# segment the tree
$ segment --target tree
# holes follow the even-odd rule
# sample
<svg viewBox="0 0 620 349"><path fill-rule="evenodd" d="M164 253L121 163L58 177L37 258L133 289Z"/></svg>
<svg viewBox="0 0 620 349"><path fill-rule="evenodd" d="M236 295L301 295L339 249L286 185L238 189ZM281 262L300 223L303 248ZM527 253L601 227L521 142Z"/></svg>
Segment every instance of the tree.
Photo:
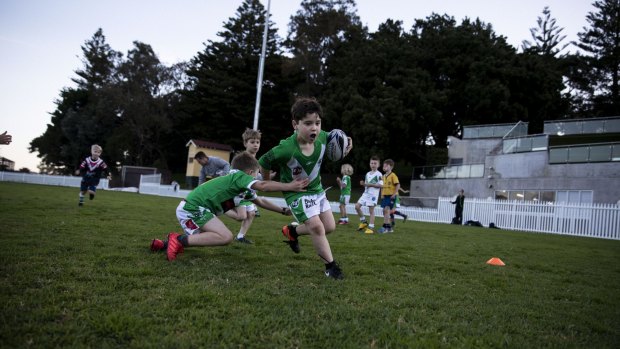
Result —
<svg viewBox="0 0 620 349"><path fill-rule="evenodd" d="M620 2L616 0L596 0L593 5L598 11L588 13L586 18L590 26L578 34L579 41L575 43L586 55L576 57L581 63L576 64L577 69L571 76L571 83L583 94L585 103L582 110L592 116L600 116L617 115L620 111L619 89L620 67Z"/></svg>
<svg viewBox="0 0 620 349"><path fill-rule="evenodd" d="M172 128L172 123L166 99L166 87L168 81L172 79L170 69L162 65L150 45L139 42L134 42L134 48L127 53L127 60L120 64L114 88L114 94L109 97L114 100L116 108L115 115L119 126L108 140L112 146L123 158L123 163L141 166L154 166L167 169L166 148L161 146L162 139Z"/></svg>
<svg viewBox="0 0 620 349"><path fill-rule="evenodd" d="M548 6L545 6L543 10L543 17L538 16L537 23L537 27L530 28L530 32L533 40L533 43L527 40L522 41L522 47L524 51L534 53L550 56L558 56L559 53L569 45L568 43L563 45L560 44L566 37L566 35L562 35L563 28L558 27L556 24L556 19L551 17L551 13Z"/></svg>
<svg viewBox="0 0 620 349"><path fill-rule="evenodd" d="M210 40L203 51L193 58L188 73L192 84L189 90L184 92L183 111L191 116L186 135L186 140L192 138L205 138L209 140L230 145L238 149L242 148L241 135L247 126L252 128L256 93L256 82L261 51L266 12L259 0L245 0L236 12L236 16L224 24L224 31L217 33L223 41L215 42ZM264 131L263 146L275 144L275 138L290 130L282 127L283 123L290 124L289 103L290 79L295 79L294 74L289 73L288 60L279 53L277 29L270 23L268 34L259 128Z"/></svg>
<svg viewBox="0 0 620 349"><path fill-rule="evenodd" d="M356 27L361 27L361 22L356 13L356 5L354 0L303 0L301 4L302 9L297 12L290 20L288 37L284 44L293 55L295 65L304 76L304 82L296 88L296 92L302 95L320 97L327 80L326 73L326 64L335 51L346 39L346 33Z"/></svg>
<svg viewBox="0 0 620 349"><path fill-rule="evenodd" d="M47 171L66 174L72 173L81 160L83 156L87 155L91 145L95 143L103 143L110 129L109 124L103 120L112 120L110 113L112 109L107 98L102 98L100 92L106 89L112 80L121 55L112 49L106 42L102 31L100 28L82 47L84 68L76 70L77 77L72 79L78 86L65 88L61 91L59 99L55 100L56 110L51 113L52 117L44 134L34 139L30 144L30 152L38 152ZM113 159L108 158L108 162L114 164Z"/></svg>
<svg viewBox="0 0 620 349"><path fill-rule="evenodd" d="M174 111L179 99L176 89L182 87L186 79L180 74L178 65L169 68L162 65L150 45L134 41L134 48L129 51L126 59L107 44L101 28L82 46L83 56L83 67L77 70L73 80L76 86L64 88L56 102L56 109L52 114L51 122L42 136L36 138L31 142L30 152L38 151L43 163L40 167L44 172L70 174L84 157L88 155L91 144L100 144L103 148L106 161L114 171L120 165L156 166L160 168L168 168L168 159L179 152L167 146L175 139L170 130L174 129Z"/></svg>

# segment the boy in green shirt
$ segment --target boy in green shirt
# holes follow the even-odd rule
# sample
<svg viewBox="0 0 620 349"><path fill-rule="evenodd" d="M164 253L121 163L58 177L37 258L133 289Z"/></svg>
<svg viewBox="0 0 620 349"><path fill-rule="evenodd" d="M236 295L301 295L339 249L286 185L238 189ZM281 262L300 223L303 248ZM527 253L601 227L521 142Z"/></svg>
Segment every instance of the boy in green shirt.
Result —
<svg viewBox="0 0 620 349"><path fill-rule="evenodd" d="M235 207L234 198L248 189L263 191L272 191L303 192L309 183L309 179L301 179L284 183L269 181L259 181L255 177L259 172L259 165L255 157L246 152L243 152L234 157L231 166L239 171L233 171L227 175L215 178L202 184L189 193L186 199L179 204L176 210L177 219L186 234L169 233L166 242L155 238L151 244L151 251L166 251L168 261L176 259L178 254L184 252L184 247L193 246L220 246L230 244L233 240L232 233L217 216Z"/></svg>
<svg viewBox="0 0 620 349"><path fill-rule="evenodd" d="M351 177L350 177L353 173L353 167L349 164L343 164L341 167L342 178L338 177L337 178L338 185L341 190L341 194L339 198L341 218L339 220L338 224L349 224L348 217L346 210L346 205L348 205L350 201L351 191Z"/></svg>
<svg viewBox="0 0 620 349"><path fill-rule="evenodd" d="M310 181L304 193L284 190L283 195L295 218L300 224L296 226L292 224L283 227L282 232L294 253L300 253L298 235L310 235L316 251L325 264L325 275L335 279L343 279L343 274L333 257L326 235L335 230L335 223L330 204L326 197L321 181L320 170L327 143L327 132L321 130L321 120L323 115L321 105L313 98L298 98L291 109L292 119L292 125L295 131L293 135L283 140L259 159L263 178L268 180L272 171L278 171L280 175L280 182L289 183L303 178ZM348 154L352 147L352 141L349 137L349 145L344 154Z"/></svg>

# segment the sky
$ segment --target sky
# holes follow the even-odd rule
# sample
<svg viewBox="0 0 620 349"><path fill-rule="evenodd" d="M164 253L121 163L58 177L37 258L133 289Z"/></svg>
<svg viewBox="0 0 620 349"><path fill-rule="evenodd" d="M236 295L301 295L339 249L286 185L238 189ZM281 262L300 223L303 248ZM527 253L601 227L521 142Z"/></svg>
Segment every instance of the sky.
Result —
<svg viewBox="0 0 620 349"><path fill-rule="evenodd" d="M133 42L138 41L151 45L161 61L167 65L189 60L203 50L208 40L218 41L217 33L223 30L223 24L233 17L242 0L110 0L103 1L84 0L0 0L0 133L6 131L14 137L11 145L0 145L0 156L14 161L16 170L26 167L36 172L40 159L28 150L31 141L44 133L55 109L54 103L63 88L74 86L75 71L83 67L81 46L101 27L111 48L124 54L133 47ZM590 0L356 0L358 17L371 32L388 19L401 20L405 29L410 29L415 19L423 19L434 13L451 15L460 24L463 18L479 19L492 25L496 34L504 36L512 46L519 49L523 40L532 40L529 29L537 26L536 19L542 15L543 7L548 6L559 27L564 28L565 43L578 40L577 33L587 27L586 14L595 10ZM299 10L301 0L271 0L270 13L281 38L287 37L289 18ZM209 135L196 135L207 140ZM260 0L266 8L267 0Z"/></svg>

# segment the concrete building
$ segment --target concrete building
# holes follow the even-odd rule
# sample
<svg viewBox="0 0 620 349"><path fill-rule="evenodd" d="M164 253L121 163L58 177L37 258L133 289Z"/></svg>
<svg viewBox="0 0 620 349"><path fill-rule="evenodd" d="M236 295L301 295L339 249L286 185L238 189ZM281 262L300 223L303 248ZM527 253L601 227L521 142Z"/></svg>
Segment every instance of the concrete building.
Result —
<svg viewBox="0 0 620 349"><path fill-rule="evenodd" d="M15 163L15 162L9 159L2 157L0 157L0 170L5 171L14 171Z"/></svg>
<svg viewBox="0 0 620 349"><path fill-rule="evenodd" d="M449 137L448 165L415 167L411 182L411 198L402 202L416 206L432 206L438 197L454 197L460 188L464 188L466 197L553 202L584 203L620 203L620 117L546 121L543 134L529 135L527 123L470 126L464 127L462 139Z"/></svg>

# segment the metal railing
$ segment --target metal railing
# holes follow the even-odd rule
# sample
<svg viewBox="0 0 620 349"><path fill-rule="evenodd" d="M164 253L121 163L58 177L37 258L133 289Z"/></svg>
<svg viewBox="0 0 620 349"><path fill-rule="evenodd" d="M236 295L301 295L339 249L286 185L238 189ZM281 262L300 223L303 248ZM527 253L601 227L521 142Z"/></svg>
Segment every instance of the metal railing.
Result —
<svg viewBox="0 0 620 349"><path fill-rule="evenodd" d="M611 117L607 118L583 119L546 121L544 125L544 133L554 135L588 134L609 133L620 133L620 117Z"/></svg>
<svg viewBox="0 0 620 349"><path fill-rule="evenodd" d="M503 154L524 152L539 151L548 150L548 135L543 134L541 135L536 135L514 138L505 138L503 141Z"/></svg>
<svg viewBox="0 0 620 349"><path fill-rule="evenodd" d="M549 163L552 164L577 163L600 162L605 162L620 161L620 142L616 142L612 143L603 143L568 146L559 146L549 147Z"/></svg>
<svg viewBox="0 0 620 349"><path fill-rule="evenodd" d="M414 167L412 177L414 179L451 179L474 178L480 178L484 176L484 164L470 164L468 165L446 166L446 165Z"/></svg>
<svg viewBox="0 0 620 349"><path fill-rule="evenodd" d="M519 137L527 135L528 129L528 123L519 121L517 124L499 124L487 125L465 126L463 128L463 139L488 138Z"/></svg>

